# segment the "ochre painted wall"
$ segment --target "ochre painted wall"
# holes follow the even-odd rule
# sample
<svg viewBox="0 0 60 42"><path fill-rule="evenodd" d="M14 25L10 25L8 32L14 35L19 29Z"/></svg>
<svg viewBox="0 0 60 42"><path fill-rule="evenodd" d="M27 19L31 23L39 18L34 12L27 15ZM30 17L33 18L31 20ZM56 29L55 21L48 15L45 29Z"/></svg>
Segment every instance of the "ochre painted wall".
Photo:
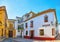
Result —
<svg viewBox="0 0 60 42"><path fill-rule="evenodd" d="M1 6L0 9L0 37L5 37L5 33L7 33L5 31L7 27L7 23L6 23L8 18L7 15L5 6Z"/></svg>
<svg viewBox="0 0 60 42"><path fill-rule="evenodd" d="M12 31L13 34L12 35L13 38L17 37L16 36L16 30L14 28L14 22L8 19L8 28L6 30L6 38L9 38L9 31Z"/></svg>
<svg viewBox="0 0 60 42"><path fill-rule="evenodd" d="M5 6L1 6L0 9L0 37L4 37L8 38L9 36L9 31L12 30L13 32L13 38L14 38L16 34L16 30L14 28L14 23L13 22L15 21L10 21L8 18Z"/></svg>
<svg viewBox="0 0 60 42"><path fill-rule="evenodd" d="M16 30L13 30L13 38L17 37L16 36Z"/></svg>

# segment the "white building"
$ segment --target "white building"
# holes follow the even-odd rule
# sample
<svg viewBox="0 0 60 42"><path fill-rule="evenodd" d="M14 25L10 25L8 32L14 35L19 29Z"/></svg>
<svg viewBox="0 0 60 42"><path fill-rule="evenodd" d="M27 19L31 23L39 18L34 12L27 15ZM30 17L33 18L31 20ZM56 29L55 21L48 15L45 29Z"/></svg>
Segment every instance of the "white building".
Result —
<svg viewBox="0 0 60 42"><path fill-rule="evenodd" d="M24 36L23 35L23 22L22 17L16 17L15 24L16 33L16 37Z"/></svg>
<svg viewBox="0 0 60 42"><path fill-rule="evenodd" d="M55 9L49 9L47 10L46 10L42 12L36 14L33 12L32 11L23 16L24 24L24 37L26 38L33 39L46 40L54 40L56 36L56 26L57 26L56 22L57 24L56 15Z"/></svg>
<svg viewBox="0 0 60 42"><path fill-rule="evenodd" d="M60 22L58 25L58 31L60 35Z"/></svg>

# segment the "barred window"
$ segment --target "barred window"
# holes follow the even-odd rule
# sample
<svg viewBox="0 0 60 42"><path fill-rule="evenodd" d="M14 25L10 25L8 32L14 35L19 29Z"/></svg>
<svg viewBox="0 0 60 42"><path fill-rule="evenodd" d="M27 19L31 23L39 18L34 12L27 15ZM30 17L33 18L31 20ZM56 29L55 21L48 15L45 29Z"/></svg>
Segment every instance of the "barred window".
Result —
<svg viewBox="0 0 60 42"><path fill-rule="evenodd" d="M52 31L52 35L56 34L55 33L55 29L53 27Z"/></svg>
<svg viewBox="0 0 60 42"><path fill-rule="evenodd" d="M44 22L48 22L48 16L46 14L44 17Z"/></svg>
<svg viewBox="0 0 60 42"><path fill-rule="evenodd" d="M28 27L26 22L25 25L26 29Z"/></svg>
<svg viewBox="0 0 60 42"><path fill-rule="evenodd" d="M33 27L33 21L31 21L30 26L31 27Z"/></svg>
<svg viewBox="0 0 60 42"><path fill-rule="evenodd" d="M40 29L40 35L44 35L44 29Z"/></svg>
<svg viewBox="0 0 60 42"><path fill-rule="evenodd" d="M2 23L0 20L0 25L1 27Z"/></svg>

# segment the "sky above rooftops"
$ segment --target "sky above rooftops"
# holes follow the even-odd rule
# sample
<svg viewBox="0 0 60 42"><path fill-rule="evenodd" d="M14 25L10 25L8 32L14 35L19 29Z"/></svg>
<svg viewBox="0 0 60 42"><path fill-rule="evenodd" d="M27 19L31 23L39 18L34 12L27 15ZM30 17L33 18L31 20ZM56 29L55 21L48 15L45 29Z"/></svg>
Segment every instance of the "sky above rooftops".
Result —
<svg viewBox="0 0 60 42"><path fill-rule="evenodd" d="M17 17L15 16L21 17L25 14L31 11L35 12L36 13L46 10L52 8L52 9L56 9L57 19L58 19L58 23L60 23L60 0L0 0L0 6L6 6L8 17L10 19L15 19Z"/></svg>

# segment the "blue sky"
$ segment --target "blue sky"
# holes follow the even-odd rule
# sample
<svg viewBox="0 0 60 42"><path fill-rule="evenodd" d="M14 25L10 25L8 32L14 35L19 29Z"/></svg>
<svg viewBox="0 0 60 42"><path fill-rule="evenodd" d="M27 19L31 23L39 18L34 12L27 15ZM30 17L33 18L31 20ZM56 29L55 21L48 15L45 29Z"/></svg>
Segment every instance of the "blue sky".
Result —
<svg viewBox="0 0 60 42"><path fill-rule="evenodd" d="M36 13L49 9L49 8L56 9L57 18L59 23L60 23L60 0L0 0L0 6L4 5L5 6L6 6L8 17L10 19L15 19L17 15L18 16L20 17L29 12L32 11Z"/></svg>

